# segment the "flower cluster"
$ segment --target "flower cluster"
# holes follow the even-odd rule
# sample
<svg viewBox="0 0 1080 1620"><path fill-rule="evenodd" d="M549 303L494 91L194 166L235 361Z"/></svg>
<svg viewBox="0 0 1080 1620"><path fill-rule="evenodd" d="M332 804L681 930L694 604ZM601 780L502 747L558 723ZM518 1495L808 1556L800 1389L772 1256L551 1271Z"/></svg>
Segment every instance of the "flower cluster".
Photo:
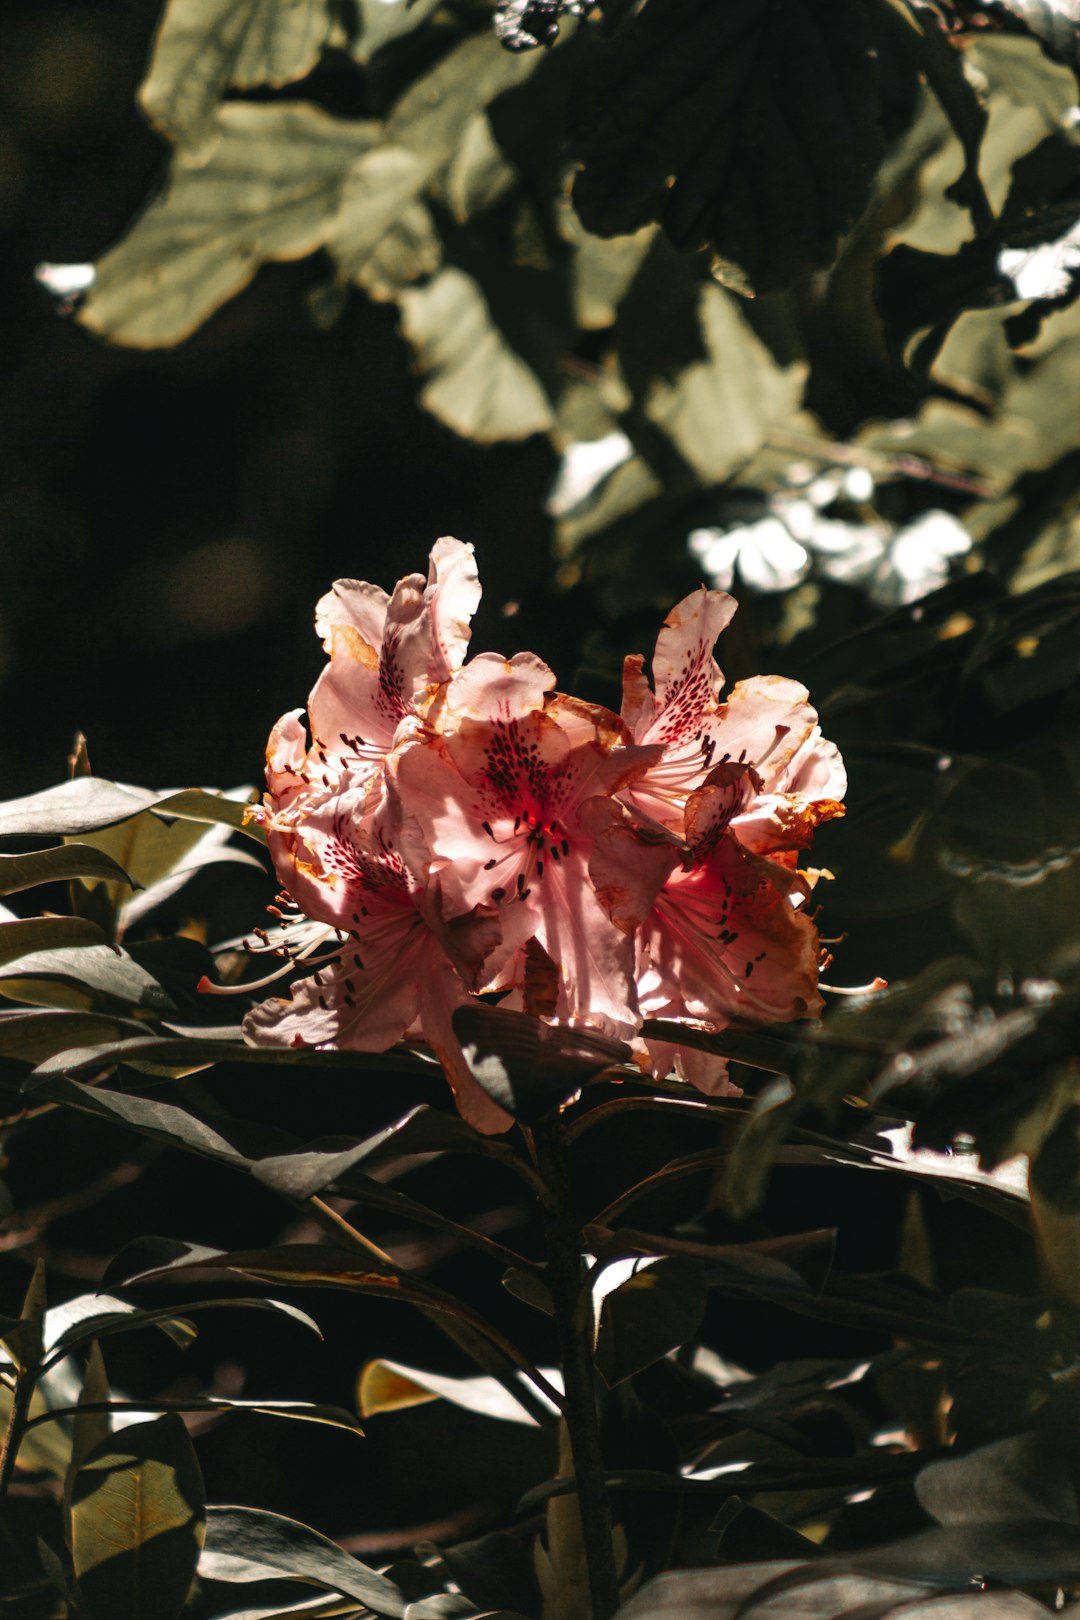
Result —
<svg viewBox="0 0 1080 1620"><path fill-rule="evenodd" d="M840 814L845 779L838 751L823 739L805 689L786 678L760 677L737 684L724 703L712 646L737 607L731 596L701 589L673 608L659 634L649 683L640 655L626 661L621 715L557 692L553 670L532 653L465 657L480 587L471 546L445 537L431 551L429 574L402 578L390 596L371 584L339 580L317 607L316 624L330 658L309 697L310 743L299 710L277 722L267 750L267 797L259 810L278 877L298 911L327 949L310 975L247 1014L244 1033L251 1042L381 1052L405 1037L424 1039L441 1059L463 1115L481 1130L504 1130L509 1120L473 1079L454 1031L453 1013L476 996L632 1041L643 1067L660 1076L675 1070L706 1091L731 1089L719 1057L638 1039L644 1019L682 1020L708 1030L816 1014L818 934L804 906L811 880L796 865L818 822Z"/></svg>

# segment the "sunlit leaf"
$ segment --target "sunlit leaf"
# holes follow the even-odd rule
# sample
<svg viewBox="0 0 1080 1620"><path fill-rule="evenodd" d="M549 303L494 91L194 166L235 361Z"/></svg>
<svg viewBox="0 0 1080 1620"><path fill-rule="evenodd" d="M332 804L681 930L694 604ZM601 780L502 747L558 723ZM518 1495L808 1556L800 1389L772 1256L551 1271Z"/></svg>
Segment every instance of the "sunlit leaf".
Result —
<svg viewBox="0 0 1080 1620"><path fill-rule="evenodd" d="M201 1475L189 1437L179 1417L172 1413L148 1423L132 1425L108 1437L92 1451L71 1482L70 1505L72 1558L80 1596L88 1614L97 1620L173 1620L183 1606L194 1577L205 1527L205 1507Z"/></svg>
<svg viewBox="0 0 1080 1620"><path fill-rule="evenodd" d="M21 798L0 803L0 836L73 836L111 825L134 815L154 801L156 796L147 790L114 783L90 776L80 776L52 788Z"/></svg>
<svg viewBox="0 0 1080 1620"><path fill-rule="evenodd" d="M195 142L206 133L216 107L226 88L250 89L263 86L279 87L306 76L313 68L330 31L331 8L327 0L240 0L169 0L155 37L148 74L139 90L140 103L156 127L171 139Z"/></svg>
<svg viewBox="0 0 1080 1620"><path fill-rule="evenodd" d="M395 1411L440 1399L480 1416L536 1427L538 1422L523 1405L513 1399L512 1392L494 1378L486 1376L453 1377L410 1367L398 1362L381 1359L365 1364L358 1383L358 1406L364 1417ZM556 1368L546 1368L546 1375L556 1388L561 1388L561 1375ZM557 1408L548 1402L552 1415L557 1414Z"/></svg>
<svg viewBox="0 0 1080 1620"><path fill-rule="evenodd" d="M199 1562L199 1574L206 1579L234 1582L288 1579L326 1588L357 1598L380 1616L397 1620L405 1613L405 1599L395 1583L344 1552L329 1539L297 1521L258 1509L214 1506L208 1509L205 1542Z"/></svg>
<svg viewBox="0 0 1080 1620"><path fill-rule="evenodd" d="M100 260L95 281L79 312L80 321L97 334L137 348L173 345L187 336L218 307L246 286L263 262L302 257L324 244L331 233L348 169L377 138L377 127L369 122L336 120L316 107L301 102L270 105L229 102L213 113L214 145L208 157L177 149L166 188L134 225L127 236Z"/></svg>
<svg viewBox="0 0 1080 1620"><path fill-rule="evenodd" d="M524 438L554 426L554 413L548 395L533 370L508 343L477 280L462 269L448 265L425 286L406 289L400 297L403 331L414 349L418 368L425 379L420 398L425 407L459 434L483 442Z"/></svg>

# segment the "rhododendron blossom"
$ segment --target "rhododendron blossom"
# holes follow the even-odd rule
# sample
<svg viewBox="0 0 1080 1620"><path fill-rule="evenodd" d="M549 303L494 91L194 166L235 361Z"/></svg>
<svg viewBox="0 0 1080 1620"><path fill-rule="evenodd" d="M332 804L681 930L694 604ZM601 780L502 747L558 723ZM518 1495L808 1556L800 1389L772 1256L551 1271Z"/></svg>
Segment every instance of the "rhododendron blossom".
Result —
<svg viewBox="0 0 1080 1620"><path fill-rule="evenodd" d="M443 538L432 550L429 573L402 579L391 595L363 582L339 581L318 606L316 623L330 658L309 699L310 743L297 711L278 721L267 748L267 797L258 811L279 878L298 915L326 930L316 971L249 1013L243 1029L251 1042L381 1052L403 1039L426 1041L444 1065L463 1115L481 1130L504 1130L510 1120L474 1079L453 1029L453 1011L480 996L539 1015L531 990L537 961L548 960L557 990L544 1015L632 1040L651 1017L710 1031L811 1016L819 1012L817 931L805 905L811 886L796 864L819 822L842 813L843 767L835 747L823 740L805 688L777 676L738 683L724 702L712 647L737 608L726 594L702 589L672 608L657 640L649 686L641 656L626 660L622 716L556 691L555 673L533 653L465 655L479 588L471 547ZM672 1069L707 1091L731 1089L723 1059L667 1040L636 1041L642 1064L662 1078Z"/></svg>

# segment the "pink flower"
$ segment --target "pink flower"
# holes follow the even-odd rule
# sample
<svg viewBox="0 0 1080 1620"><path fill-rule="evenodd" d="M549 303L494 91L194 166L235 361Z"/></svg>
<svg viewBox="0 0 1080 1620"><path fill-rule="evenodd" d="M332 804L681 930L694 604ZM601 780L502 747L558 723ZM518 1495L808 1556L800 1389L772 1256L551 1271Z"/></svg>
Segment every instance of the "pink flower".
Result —
<svg viewBox="0 0 1080 1620"><path fill-rule="evenodd" d="M593 857L593 878L605 903L615 907L647 863L668 862L666 879L639 934L638 990L644 1017L687 1021L714 1033L735 1024L750 1025L816 1016L822 1004L817 991L818 935L811 918L797 907L810 891L804 879L789 866L747 851L734 832L741 806L756 795L755 776L747 766L718 766L704 785L689 797L684 826L686 853L682 860L662 846L607 839ZM666 1075L672 1067L707 1093L733 1092L724 1059L690 1048L649 1042L654 1072Z"/></svg>
<svg viewBox="0 0 1080 1620"><path fill-rule="evenodd" d="M451 917L482 904L523 910L529 930L560 969L569 1016L597 1020L614 1033L637 1028L632 931L615 925L600 905L589 878L589 860L603 829L621 824L626 816L613 796L658 757L655 749L623 747L620 724L607 711L550 693L555 677L545 664L528 653L509 660L480 654L447 688L445 727L437 745L409 746L398 752L391 768L392 790L404 813L416 818Z"/></svg>
<svg viewBox="0 0 1080 1620"><path fill-rule="evenodd" d="M732 618L738 604L726 594L701 588L672 608L658 636L653 660L654 694L644 674L644 659L638 654L625 660L622 717L636 743L662 745L661 759L623 792L623 800L637 815L679 834L689 795L699 788L716 765L730 761L754 767L756 793L748 793L732 829L750 847L765 852L806 846L819 822L844 813L840 804L847 783L838 751L823 739L804 687L781 677L759 677L737 684L725 704L718 699L724 678L711 653L716 639Z"/></svg>
<svg viewBox="0 0 1080 1620"><path fill-rule="evenodd" d="M443 922L437 884L423 884L385 829L378 832L361 814L365 796L362 787L325 800L296 831L287 874L277 867L304 914L338 931L339 947L333 961L292 987L291 1000L273 997L252 1010L243 1021L243 1034L253 1044L380 1052L411 1035L426 1040L443 1064L464 1117L482 1131L504 1131L512 1121L483 1092L469 1071L452 1026L453 1011L467 1001L503 937L496 908L475 908L449 925Z"/></svg>

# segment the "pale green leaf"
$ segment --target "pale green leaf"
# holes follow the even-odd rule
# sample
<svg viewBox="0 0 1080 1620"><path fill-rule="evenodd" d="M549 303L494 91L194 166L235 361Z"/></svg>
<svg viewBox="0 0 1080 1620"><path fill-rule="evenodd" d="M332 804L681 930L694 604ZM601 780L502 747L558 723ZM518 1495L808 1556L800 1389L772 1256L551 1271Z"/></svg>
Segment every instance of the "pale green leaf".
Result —
<svg viewBox="0 0 1080 1620"><path fill-rule="evenodd" d="M155 127L172 140L197 140L210 126L214 110L228 88L278 87L305 77L315 65L330 31L331 8L327 0L169 0L155 37L148 74L139 92L140 103Z"/></svg>
<svg viewBox="0 0 1080 1620"><path fill-rule="evenodd" d="M420 397L424 407L459 434L484 442L522 438L551 429L555 419L550 399L533 371L509 344L497 325L480 284L463 270L449 265L426 285L405 291L400 298L403 331L414 348L418 368L426 378Z"/></svg>
<svg viewBox="0 0 1080 1620"><path fill-rule="evenodd" d="M254 104L235 102L220 106L212 118L216 142L206 162L182 148L176 151L166 187L121 242L99 261L96 278L78 315L90 330L119 343L139 347L171 346L189 335L216 309L246 286L264 262L304 257L327 242L337 213L345 177L358 156L377 139L378 127L369 121L341 121L306 103Z"/></svg>
<svg viewBox="0 0 1080 1620"><path fill-rule="evenodd" d="M733 295L709 282L702 286L698 308L705 355L692 361L674 380L655 379L643 402L646 413L666 434L704 482L719 482L762 445L770 427L791 421L799 406L808 369L801 361L781 367L752 329Z"/></svg>

